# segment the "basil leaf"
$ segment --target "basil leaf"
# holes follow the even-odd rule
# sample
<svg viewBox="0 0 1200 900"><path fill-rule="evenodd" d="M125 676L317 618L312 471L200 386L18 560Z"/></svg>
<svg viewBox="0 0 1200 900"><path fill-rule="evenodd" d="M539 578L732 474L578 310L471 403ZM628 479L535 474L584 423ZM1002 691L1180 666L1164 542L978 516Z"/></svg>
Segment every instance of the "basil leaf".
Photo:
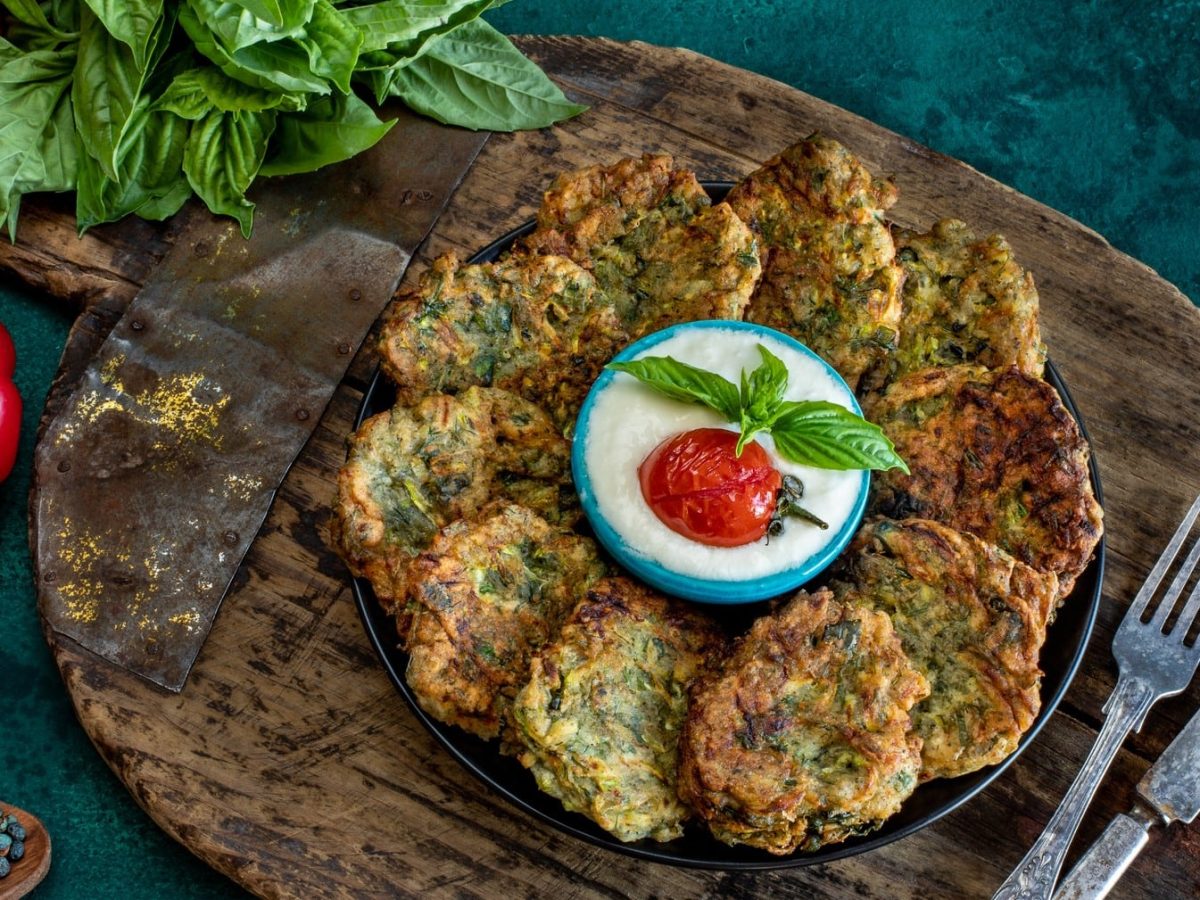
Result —
<svg viewBox="0 0 1200 900"><path fill-rule="evenodd" d="M56 42L70 39L73 35L51 24L41 6L34 0L0 0L0 4L6 8L17 22L29 27L33 31L49 37ZM31 49L49 49L43 47Z"/></svg>
<svg viewBox="0 0 1200 900"><path fill-rule="evenodd" d="M475 19L436 39L421 57L395 72L390 90L414 110L440 122L478 130L508 131L541 128L583 112L586 108L568 100L544 72L517 50L508 39L481 19Z"/></svg>
<svg viewBox="0 0 1200 900"><path fill-rule="evenodd" d="M766 423L777 409L782 400L788 381L788 372L784 363L764 346L760 344L758 349L763 361L749 376L748 382L743 378L743 386L744 392L741 401L743 409L747 410L750 419L755 422Z"/></svg>
<svg viewBox="0 0 1200 900"><path fill-rule="evenodd" d="M495 0L384 0L373 4L348 8L343 11L347 18L364 36L363 53L388 49L392 65L398 61L410 61L419 55L432 39L476 18L495 4Z"/></svg>
<svg viewBox="0 0 1200 900"><path fill-rule="evenodd" d="M87 5L111 36L124 43L131 49L136 67L143 72L147 70L156 33L161 26L163 14L163 0L85 0Z"/></svg>
<svg viewBox="0 0 1200 900"><path fill-rule="evenodd" d="M64 191L74 189L80 155L73 113L68 93L64 91L43 134L39 149L42 162L43 176L39 184L27 187L28 191Z"/></svg>
<svg viewBox="0 0 1200 900"><path fill-rule="evenodd" d="M740 405L736 386L721 376L676 360L671 357L644 357L633 361L609 363L605 368L631 375L666 396L686 402L699 403L715 410L731 421L736 421L739 417Z"/></svg>
<svg viewBox="0 0 1200 900"><path fill-rule="evenodd" d="M274 9L244 0L237 0L233 3L207 0L196 7L204 18L205 23L220 39L227 50L233 52L260 42L270 42L302 35L311 18L316 0L294 0L281 7L274 4Z"/></svg>
<svg viewBox="0 0 1200 900"><path fill-rule="evenodd" d="M264 157L268 140L274 127L276 113L272 111L250 112L223 112L214 110L192 125L184 153L182 166L191 186L213 213L233 216L238 219L244 236L250 237L254 205L245 198L245 192L257 174Z"/></svg>
<svg viewBox="0 0 1200 900"><path fill-rule="evenodd" d="M225 112L258 112L271 109L283 109L289 111L303 109L307 101L304 94L291 94L254 88L228 77L216 68L206 66L182 72L175 77L155 104L156 108L169 111L187 120L198 120L213 110Z"/></svg>
<svg viewBox="0 0 1200 900"><path fill-rule="evenodd" d="M767 428L771 417L777 410L788 382L788 373L785 364L760 343L757 348L763 361L749 375L743 370L740 377L740 413L738 418L740 434L735 450L735 455L740 457L745 445L759 432Z"/></svg>
<svg viewBox="0 0 1200 900"><path fill-rule="evenodd" d="M88 8L82 8L78 54L72 86L72 99L78 133L83 145L109 178L116 179L118 150L142 88L145 71L138 66L132 50L125 44L112 36Z"/></svg>
<svg viewBox="0 0 1200 900"><path fill-rule="evenodd" d="M327 0L318 0L313 10L312 18L307 31L308 40L300 45L308 51L310 67L313 73L329 80L344 94L350 93L350 80L356 66L363 41L363 34L338 10Z"/></svg>
<svg viewBox="0 0 1200 900"><path fill-rule="evenodd" d="M152 108L149 103L142 103L132 119L121 158L119 182L105 176L96 162L85 154L80 164L76 203L77 226L80 234L96 224L117 220L132 212L149 219L162 219L176 212L193 192L181 169L184 150L189 134L189 122L173 113Z"/></svg>
<svg viewBox="0 0 1200 900"><path fill-rule="evenodd" d="M331 89L326 81L312 72L308 52L295 41L289 40L257 43L232 52L227 49L201 19L196 7L205 5L210 0L187 0L179 7L179 22L199 52L210 60L229 77L259 89L296 93L329 94Z"/></svg>
<svg viewBox="0 0 1200 900"><path fill-rule="evenodd" d="M395 121L382 122L368 105L351 92L345 96L338 94L313 101L303 113L280 115L272 141L272 151L259 172L263 175L282 175L312 171L352 157L374 145L394 125Z"/></svg>
<svg viewBox="0 0 1200 900"><path fill-rule="evenodd" d="M791 461L820 468L841 470L858 469L884 469L897 468L908 474L907 464L895 453L894 446L880 428L841 406L827 401L785 401L770 425L770 432L778 452Z"/></svg>
<svg viewBox="0 0 1200 900"><path fill-rule="evenodd" d="M311 0L235 0L231 5L241 7L255 17L273 27L285 30L307 23L312 6Z"/></svg>
<svg viewBox="0 0 1200 900"><path fill-rule="evenodd" d="M0 85L5 99L0 108L0 217L8 226L10 237L14 241L21 194L41 190L64 190L74 186L74 130L70 122L69 88L74 57L73 50L40 50L22 53L0 37Z"/></svg>

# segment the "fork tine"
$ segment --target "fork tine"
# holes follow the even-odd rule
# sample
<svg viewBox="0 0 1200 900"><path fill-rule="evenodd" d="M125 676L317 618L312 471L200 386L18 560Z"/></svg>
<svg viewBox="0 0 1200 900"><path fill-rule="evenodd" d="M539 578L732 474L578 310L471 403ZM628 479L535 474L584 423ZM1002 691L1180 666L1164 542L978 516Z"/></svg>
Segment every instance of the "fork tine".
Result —
<svg viewBox="0 0 1200 900"><path fill-rule="evenodd" d="M1200 558L1200 538L1192 546L1188 555L1173 579L1169 588L1156 610L1151 622L1156 629L1163 630L1168 617L1175 606Z"/></svg>
<svg viewBox="0 0 1200 900"><path fill-rule="evenodd" d="M1183 609L1176 621L1174 631L1177 635L1180 642L1185 640L1200 610L1200 581L1193 588ZM1200 653L1200 636L1194 646Z"/></svg>
<svg viewBox="0 0 1200 900"><path fill-rule="evenodd" d="M1128 621L1132 616L1139 619L1179 551L1200 511L1200 496L1197 496L1181 523L1151 570L1134 599L1125 617Z"/></svg>

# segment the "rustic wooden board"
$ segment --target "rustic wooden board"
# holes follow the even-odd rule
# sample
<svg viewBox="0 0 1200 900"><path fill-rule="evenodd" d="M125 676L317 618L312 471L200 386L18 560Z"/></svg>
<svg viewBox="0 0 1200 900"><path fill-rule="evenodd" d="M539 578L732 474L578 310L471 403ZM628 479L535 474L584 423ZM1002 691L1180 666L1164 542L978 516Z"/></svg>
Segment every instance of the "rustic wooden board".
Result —
<svg viewBox="0 0 1200 900"><path fill-rule="evenodd" d="M81 721L102 755L152 817L199 857L264 896L446 895L481 896L982 896L990 894L1035 839L1086 753L1115 675L1107 647L1124 606L1200 485L1200 442L1191 412L1199 408L1200 315L1179 291L1084 227L957 162L791 88L686 51L582 38L525 38L520 45L592 111L553 130L491 138L405 280L412 281L432 256L451 248L467 254L528 218L553 173L648 150L668 151L707 179L735 178L795 139L819 128L847 144L875 170L895 174L903 198L893 214L901 224L923 226L949 213L1007 236L1039 282L1045 339L1091 430L1106 491L1110 561L1097 635L1066 702L1028 752L984 794L930 828L872 853L806 869L741 874L673 869L632 860L568 838L515 811L472 779L419 727L378 666L354 610L345 569L326 543L325 532L344 440L375 357L364 349L286 482L234 585L183 694L167 695L49 633L48 637ZM0 245L0 266L85 307L69 341L51 409L174 234L139 222L104 228L78 243L60 207L28 205L17 246ZM1130 739L1084 825L1080 838L1095 837L1109 816L1129 805L1138 775L1200 702L1200 685L1155 709L1144 734ZM1191 896L1200 884L1200 828L1177 827L1159 834L1120 884L1117 897Z"/></svg>

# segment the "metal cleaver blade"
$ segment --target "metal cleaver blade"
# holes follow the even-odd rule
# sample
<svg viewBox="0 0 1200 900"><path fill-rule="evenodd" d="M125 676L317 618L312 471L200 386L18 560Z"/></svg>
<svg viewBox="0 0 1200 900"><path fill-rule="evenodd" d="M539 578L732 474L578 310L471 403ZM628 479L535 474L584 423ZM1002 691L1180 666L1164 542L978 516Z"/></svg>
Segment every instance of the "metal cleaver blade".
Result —
<svg viewBox="0 0 1200 900"><path fill-rule="evenodd" d="M488 137L386 109L398 122L375 147L356 158L309 175L264 180L251 195L256 204L253 236L245 241L232 220L215 218L196 206L187 209L175 244L144 284L39 442L35 460L34 546L41 609L48 627L100 656L174 692L181 690L245 553L262 525L277 489L316 425L361 343L397 287L405 269Z"/></svg>

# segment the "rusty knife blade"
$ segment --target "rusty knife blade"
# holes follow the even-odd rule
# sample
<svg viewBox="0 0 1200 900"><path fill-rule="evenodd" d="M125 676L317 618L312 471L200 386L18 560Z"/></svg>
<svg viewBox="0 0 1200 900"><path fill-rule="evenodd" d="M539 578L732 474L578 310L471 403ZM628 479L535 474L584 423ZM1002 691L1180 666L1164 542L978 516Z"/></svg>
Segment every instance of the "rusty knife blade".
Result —
<svg viewBox="0 0 1200 900"><path fill-rule="evenodd" d="M235 222L190 207L176 241L100 348L76 389L42 435L36 455L36 560L41 608L49 627L93 652L172 691L181 691L236 570L267 514L276 490L315 427L355 353L397 287L405 269L488 136L449 128L395 108L384 112L399 121L374 148L351 160L309 175L263 180L251 196L256 206L252 239L243 240Z"/></svg>

